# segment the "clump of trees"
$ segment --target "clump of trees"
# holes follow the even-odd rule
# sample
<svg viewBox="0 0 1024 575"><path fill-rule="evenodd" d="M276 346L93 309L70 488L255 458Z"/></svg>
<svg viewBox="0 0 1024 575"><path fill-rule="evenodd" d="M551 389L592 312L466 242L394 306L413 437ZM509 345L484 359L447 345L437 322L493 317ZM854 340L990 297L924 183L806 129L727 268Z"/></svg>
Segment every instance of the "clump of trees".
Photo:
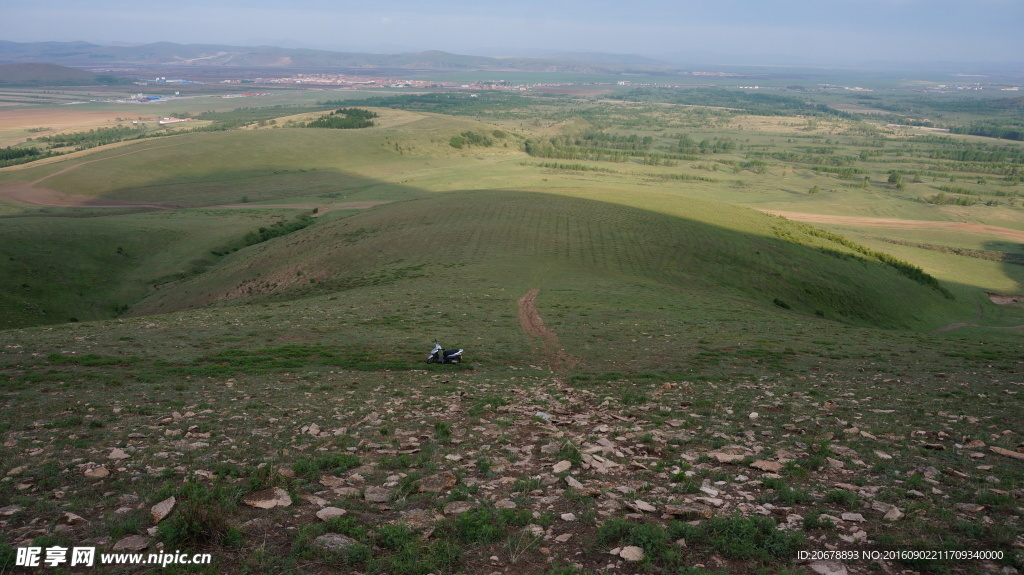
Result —
<svg viewBox="0 0 1024 575"><path fill-rule="evenodd" d="M306 123L305 128L351 129L357 129L370 127L374 125L373 119L379 117L378 114L368 110L357 108L341 108L310 122Z"/></svg>
<svg viewBox="0 0 1024 575"><path fill-rule="evenodd" d="M490 137L470 131L466 131L457 136L452 136L449 141L449 145L454 148L460 149L466 146L478 146L489 147L493 146L494 142Z"/></svg>

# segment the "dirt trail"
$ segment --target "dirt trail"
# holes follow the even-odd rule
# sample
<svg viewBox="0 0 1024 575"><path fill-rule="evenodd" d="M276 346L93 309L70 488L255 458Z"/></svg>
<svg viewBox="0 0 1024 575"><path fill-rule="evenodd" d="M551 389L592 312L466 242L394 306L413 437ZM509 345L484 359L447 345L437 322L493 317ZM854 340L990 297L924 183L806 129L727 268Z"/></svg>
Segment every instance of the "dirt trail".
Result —
<svg viewBox="0 0 1024 575"><path fill-rule="evenodd" d="M520 322L525 333L541 340L543 347L543 352L550 365L552 371L560 371L565 368L575 366L578 362L562 348L556 334L546 327L536 307L536 298L540 290L536 288L530 290L518 300L519 316Z"/></svg>
<svg viewBox="0 0 1024 575"><path fill-rule="evenodd" d="M796 221L842 225L876 227L885 227L907 229L936 229L982 233L1000 236L1017 241L1024 241L1024 231L1015 230L991 225L960 222L913 220L856 216L842 216L770 210L761 210L766 213L777 215Z"/></svg>

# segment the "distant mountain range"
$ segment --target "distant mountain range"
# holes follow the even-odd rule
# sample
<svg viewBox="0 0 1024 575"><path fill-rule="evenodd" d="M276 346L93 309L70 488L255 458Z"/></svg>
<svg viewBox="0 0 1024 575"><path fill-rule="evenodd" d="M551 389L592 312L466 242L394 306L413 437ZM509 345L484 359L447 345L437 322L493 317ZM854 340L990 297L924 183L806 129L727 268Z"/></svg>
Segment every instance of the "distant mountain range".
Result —
<svg viewBox="0 0 1024 575"><path fill-rule="evenodd" d="M106 46L83 42L51 42L23 43L0 41L0 63L51 63L80 68L127 67L211 67L320 69L324 68L369 69L395 69L437 71L477 70L598 73L653 72L671 70L672 66L646 57L629 55L569 53L547 58L502 58L462 55L436 51L395 54L370 54L307 49L293 49L268 46L244 47L221 45L180 44L165 42L136 46Z"/></svg>
<svg viewBox="0 0 1024 575"><path fill-rule="evenodd" d="M130 83L129 79L90 72L74 68L48 63L0 63L0 86L22 87L41 86L80 86L113 85Z"/></svg>

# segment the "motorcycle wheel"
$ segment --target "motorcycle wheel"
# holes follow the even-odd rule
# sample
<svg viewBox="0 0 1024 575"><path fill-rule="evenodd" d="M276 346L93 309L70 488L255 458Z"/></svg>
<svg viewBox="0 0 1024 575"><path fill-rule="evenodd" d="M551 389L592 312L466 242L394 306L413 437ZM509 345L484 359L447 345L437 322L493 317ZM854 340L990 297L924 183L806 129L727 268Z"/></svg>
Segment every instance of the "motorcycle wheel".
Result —
<svg viewBox="0 0 1024 575"><path fill-rule="evenodd" d="M435 362L435 360L433 356L429 357L428 357L426 361L429 364L431 364Z"/></svg>

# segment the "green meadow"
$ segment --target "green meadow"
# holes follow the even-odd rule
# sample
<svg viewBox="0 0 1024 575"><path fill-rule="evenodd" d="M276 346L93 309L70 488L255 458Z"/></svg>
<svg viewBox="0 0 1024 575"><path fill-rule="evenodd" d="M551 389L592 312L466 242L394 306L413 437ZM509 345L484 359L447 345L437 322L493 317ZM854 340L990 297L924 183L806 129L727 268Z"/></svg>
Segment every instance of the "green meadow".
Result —
<svg viewBox="0 0 1024 575"><path fill-rule="evenodd" d="M107 145L0 170L0 472L0 573L9 567L17 547L93 543L105 549L134 534L171 548L214 553L214 565L171 572L537 573L563 575L634 569L621 548L643 549L639 570L651 573L804 573L798 550L991 550L1001 555L979 561L895 559L876 567L948 574L1022 568L1020 414L1024 272L1024 149L1019 142L889 125L819 107L823 101L708 93L619 92L601 97L505 94L347 95L346 103L376 112L372 128L331 130L301 127L341 103L276 89L266 105L189 102L205 128ZM424 364L432 341L466 349L461 365ZM262 510L245 503L251 494L277 488L291 504ZM963 120L962 108L939 102L935 122ZM173 495L177 503L168 519L154 520L148 510ZM318 541L327 533L350 540L343 550L324 549ZM87 524L61 525L65 511L87 518ZM342 510L333 520L315 514L328 506ZM805 222L765 212L797 212ZM22 203L33 187L40 203Z"/></svg>

